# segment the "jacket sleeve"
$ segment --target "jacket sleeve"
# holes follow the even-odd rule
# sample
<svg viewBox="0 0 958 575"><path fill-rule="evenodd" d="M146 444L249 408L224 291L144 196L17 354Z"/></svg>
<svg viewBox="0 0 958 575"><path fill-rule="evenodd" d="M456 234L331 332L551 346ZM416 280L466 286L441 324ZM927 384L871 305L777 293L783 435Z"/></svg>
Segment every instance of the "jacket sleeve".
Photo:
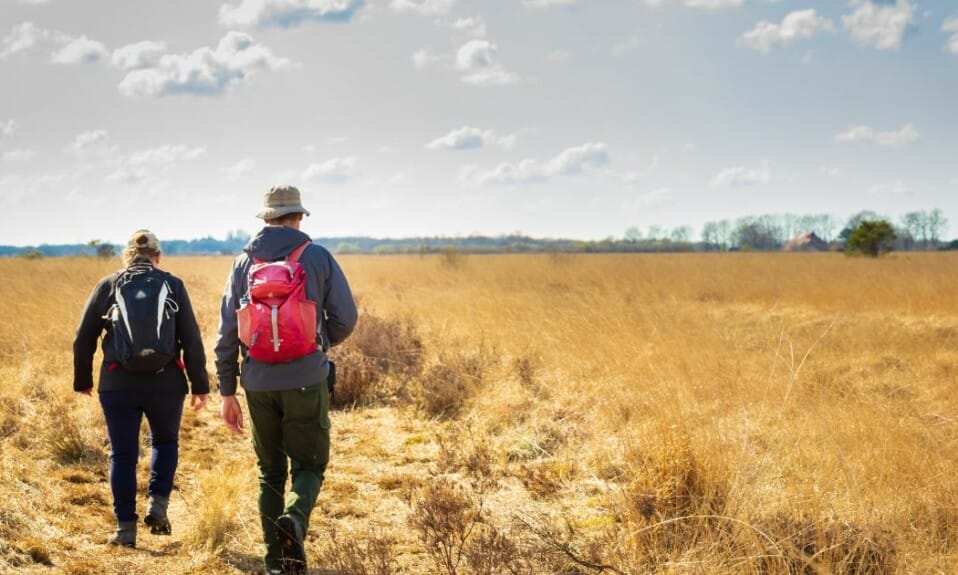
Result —
<svg viewBox="0 0 958 575"><path fill-rule="evenodd" d="M239 255L235 261L230 274L225 285L220 308L220 319L215 350L215 363L220 394L224 396L231 396L236 394L239 373L239 365L238 361L240 346L236 313L239 307L240 290L239 279L243 266L243 259L247 256Z"/></svg>
<svg viewBox="0 0 958 575"><path fill-rule="evenodd" d="M327 334L330 346L334 346L343 342L352 332L356 325L358 318L358 314L349 284L342 270L332 255L327 252L330 272L326 279L324 290L324 310L326 317Z"/></svg>
<svg viewBox="0 0 958 575"><path fill-rule="evenodd" d="M209 393L209 378L206 368L206 358L201 334L186 287L181 280L176 280L178 292L176 301L179 308L176 314L176 333L183 351L183 359L191 387L191 394L198 395Z"/></svg>
<svg viewBox="0 0 958 575"><path fill-rule="evenodd" d="M92 291L82 312L80 321L76 331L73 345L74 367L73 387L74 391L83 391L92 389L94 385L92 372L94 355L96 351L97 343L105 327L105 321L103 317L107 312L110 306L113 276L109 276L100 280Z"/></svg>

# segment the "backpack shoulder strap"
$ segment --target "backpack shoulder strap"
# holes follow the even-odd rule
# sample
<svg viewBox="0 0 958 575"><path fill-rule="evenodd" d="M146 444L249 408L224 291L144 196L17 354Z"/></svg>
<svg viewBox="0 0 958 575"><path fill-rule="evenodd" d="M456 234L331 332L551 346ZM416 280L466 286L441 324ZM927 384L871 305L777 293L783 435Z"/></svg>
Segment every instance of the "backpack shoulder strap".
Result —
<svg viewBox="0 0 958 575"><path fill-rule="evenodd" d="M291 252L287 258L287 261L294 263L298 261L302 254L309 245L313 242L311 240L305 242L298 247L292 252Z"/></svg>

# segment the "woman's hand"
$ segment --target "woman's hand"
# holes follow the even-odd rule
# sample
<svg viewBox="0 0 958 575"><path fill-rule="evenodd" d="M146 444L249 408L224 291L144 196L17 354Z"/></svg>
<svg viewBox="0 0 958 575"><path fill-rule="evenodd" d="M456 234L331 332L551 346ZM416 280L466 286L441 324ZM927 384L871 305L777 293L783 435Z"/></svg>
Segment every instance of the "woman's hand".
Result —
<svg viewBox="0 0 958 575"><path fill-rule="evenodd" d="M208 394L192 394L190 402L192 408L197 411L202 410L206 406L208 399Z"/></svg>

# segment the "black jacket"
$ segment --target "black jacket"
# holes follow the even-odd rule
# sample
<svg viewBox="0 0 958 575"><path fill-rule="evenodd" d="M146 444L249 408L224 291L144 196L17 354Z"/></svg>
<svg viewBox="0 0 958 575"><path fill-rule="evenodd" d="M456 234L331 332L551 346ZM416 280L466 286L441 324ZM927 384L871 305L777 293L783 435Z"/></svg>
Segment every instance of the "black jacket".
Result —
<svg viewBox="0 0 958 575"><path fill-rule="evenodd" d="M358 317L353 297L345 275L331 254L323 247L312 243L308 235L294 228L283 226L266 226L248 244L236 259L225 286L220 313L220 323L215 352L220 395L228 396L236 393L238 376L247 391L271 391L286 390L317 385L325 381L329 371L328 361L325 351L346 339L355 327ZM305 242L310 242L298 260L306 272L306 297L317 304L317 341L320 345L318 351L285 363L267 364L248 357L238 337L236 312L239 308L239 301L248 291L248 274L254 258L266 261L281 261ZM242 365L238 364L242 353Z"/></svg>
<svg viewBox="0 0 958 575"><path fill-rule="evenodd" d="M83 391L93 388L92 365L98 339L106 331L102 341L103 359L100 369L98 392L125 390L155 391L185 394L189 391L196 395L209 393L209 380L206 368L206 360L200 332L185 285L180 279L166 272L167 280L178 308L175 318L175 327L178 351L177 358L158 373L127 372L116 360L113 344L113 331L109 328L110 322L104 317L115 301L114 291L117 278L126 270L120 270L100 280L94 288L83 311L73 344L74 360L74 391ZM190 391L187 383L187 374L192 385Z"/></svg>

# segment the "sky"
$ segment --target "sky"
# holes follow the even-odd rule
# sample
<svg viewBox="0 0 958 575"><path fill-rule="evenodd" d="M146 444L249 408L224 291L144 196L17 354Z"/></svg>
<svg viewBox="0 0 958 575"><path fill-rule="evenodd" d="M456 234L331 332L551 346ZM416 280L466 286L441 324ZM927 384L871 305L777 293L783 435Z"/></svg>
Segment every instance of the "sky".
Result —
<svg viewBox="0 0 958 575"><path fill-rule="evenodd" d="M897 220L906 211L939 209L958 227L958 1L868 0L189 0L0 0L0 245L79 243L95 239L120 243L142 226L169 240L225 236L230 230L256 231L264 192L272 185L295 184L312 214L302 228L313 237L507 234L590 239L622 235L630 226L671 228L765 213L832 214L841 218L866 208Z"/></svg>

